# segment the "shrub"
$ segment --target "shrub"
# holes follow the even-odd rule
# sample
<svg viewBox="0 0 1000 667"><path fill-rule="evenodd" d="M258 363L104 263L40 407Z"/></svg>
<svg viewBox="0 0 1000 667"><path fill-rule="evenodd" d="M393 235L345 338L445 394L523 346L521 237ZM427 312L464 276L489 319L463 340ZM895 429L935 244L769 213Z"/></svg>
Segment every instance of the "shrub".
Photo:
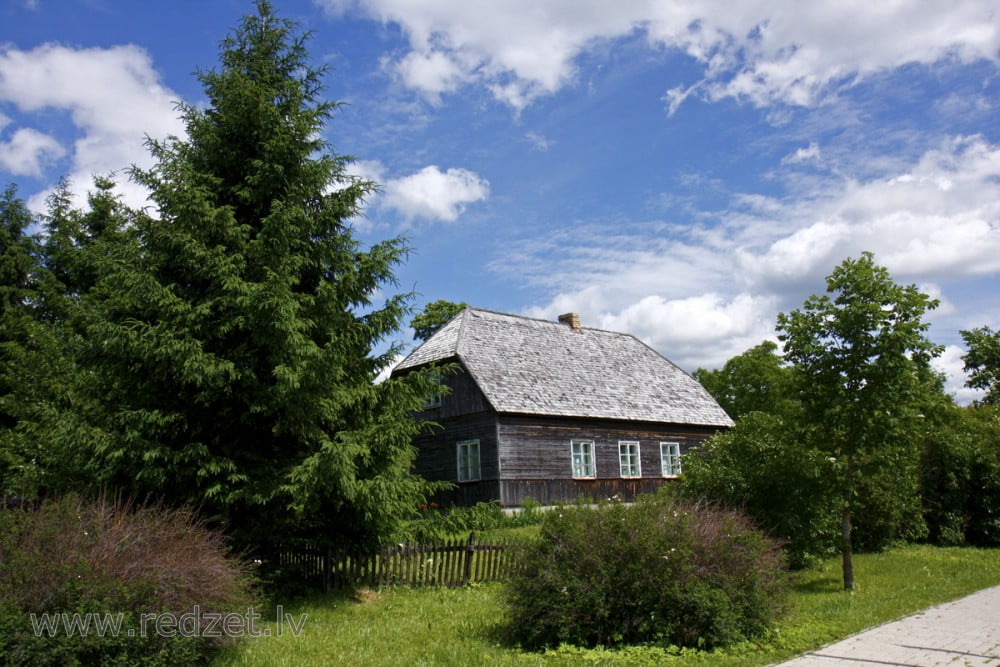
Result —
<svg viewBox="0 0 1000 667"><path fill-rule="evenodd" d="M471 531L484 531L538 524L543 518L539 503L528 498L519 512L512 514L507 514L496 501L478 503L470 507L453 507L442 510L434 503L422 507L419 518L409 522L399 540L421 543L433 542L459 534Z"/></svg>
<svg viewBox="0 0 1000 667"><path fill-rule="evenodd" d="M44 502L37 510L0 511L0 664L190 664L207 655L222 641L208 637L158 636L153 623L141 624L141 614L172 613L177 618L195 613L244 613L253 603L250 577L244 564L228 555L222 535L206 528L190 510L132 506L123 500L99 499L88 503L76 497ZM121 627L116 633L67 632L64 625L51 633L34 631L32 616L73 613L121 616Z"/></svg>
<svg viewBox="0 0 1000 667"><path fill-rule="evenodd" d="M1000 546L1000 461L1000 406L975 406L968 408L951 407L939 414L931 415L930 436L926 438L920 460L920 482L924 515L928 525L930 542L943 545L971 544L978 546Z"/></svg>
<svg viewBox="0 0 1000 667"><path fill-rule="evenodd" d="M606 504L596 507L565 507L546 514L539 539L519 547L519 569L505 588L509 616L508 635L527 649L550 647L564 643L587 646L645 643L710 648L761 635L780 613L788 586L782 551L739 513L683 502L667 491L648 497L633 506Z"/></svg>
<svg viewBox="0 0 1000 667"><path fill-rule="evenodd" d="M798 568L815 558L832 555L838 542L840 525L834 493L832 464L824 454L803 444L804 438L794 427L778 416L755 412L743 417L734 429L713 438L688 454L684 462L682 494L693 502L702 499L745 512L766 532L783 543L792 566Z"/></svg>

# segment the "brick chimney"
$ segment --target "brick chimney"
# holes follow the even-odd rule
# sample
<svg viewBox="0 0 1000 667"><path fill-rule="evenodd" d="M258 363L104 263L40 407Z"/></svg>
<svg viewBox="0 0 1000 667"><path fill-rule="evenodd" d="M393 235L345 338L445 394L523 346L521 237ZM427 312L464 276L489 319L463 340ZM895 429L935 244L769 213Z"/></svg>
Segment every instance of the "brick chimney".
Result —
<svg viewBox="0 0 1000 667"><path fill-rule="evenodd" d="M576 313L568 313L557 316L560 323L568 325L572 330L577 332L581 330L581 325L579 315Z"/></svg>

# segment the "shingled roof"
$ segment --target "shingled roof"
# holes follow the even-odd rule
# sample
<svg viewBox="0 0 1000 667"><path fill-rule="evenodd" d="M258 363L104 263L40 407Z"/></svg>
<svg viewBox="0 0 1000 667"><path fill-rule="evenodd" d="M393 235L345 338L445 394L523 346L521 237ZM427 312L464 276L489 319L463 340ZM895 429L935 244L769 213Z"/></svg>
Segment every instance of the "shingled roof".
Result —
<svg viewBox="0 0 1000 667"><path fill-rule="evenodd" d="M576 330L565 324L478 309L466 308L401 362L394 372L454 359L460 360L497 412L720 426L734 425L727 414L695 379L632 335L583 327Z"/></svg>

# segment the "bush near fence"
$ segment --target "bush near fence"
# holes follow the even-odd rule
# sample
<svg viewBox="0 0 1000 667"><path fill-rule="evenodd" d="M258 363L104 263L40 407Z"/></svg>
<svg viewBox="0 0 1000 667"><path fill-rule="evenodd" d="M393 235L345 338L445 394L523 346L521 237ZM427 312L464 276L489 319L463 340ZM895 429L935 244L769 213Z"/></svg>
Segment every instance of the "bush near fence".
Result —
<svg viewBox="0 0 1000 667"><path fill-rule="evenodd" d="M331 546L323 547L314 543L302 543L279 547L277 555L278 569L327 592L350 587L384 588L394 586L462 586L474 582L498 581L504 579L513 567L509 542L496 540L486 543L477 543L474 533L466 540L459 538L441 540L434 543L387 545L374 554L359 553Z"/></svg>

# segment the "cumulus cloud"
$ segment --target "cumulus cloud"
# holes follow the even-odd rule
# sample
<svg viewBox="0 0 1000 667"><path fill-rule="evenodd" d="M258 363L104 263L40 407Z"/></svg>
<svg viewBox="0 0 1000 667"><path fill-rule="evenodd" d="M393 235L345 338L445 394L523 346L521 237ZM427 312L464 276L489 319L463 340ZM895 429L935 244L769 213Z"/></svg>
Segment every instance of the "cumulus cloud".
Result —
<svg viewBox="0 0 1000 667"><path fill-rule="evenodd" d="M429 101L435 104L439 102L441 94L453 92L463 83L470 79L465 69L450 56L440 52L421 53L417 52L409 52L395 67L404 84L423 93Z"/></svg>
<svg viewBox="0 0 1000 667"><path fill-rule="evenodd" d="M901 171L865 181L850 180L782 200L756 195L740 195L726 213L701 212L701 217L716 216L713 224L681 226L656 223L582 225L508 247L489 268L547 288L552 298L527 310L530 315L547 318L569 311L580 312L590 324L634 333L688 370L701 366L712 367L773 335L776 313L799 307L806 296L824 290L824 277L845 258L872 249L878 262L887 266L898 282L915 282L943 302L935 317L949 314L948 284L934 279L994 275L1000 271L1000 147L980 137L956 137L931 150ZM949 390L965 401L971 394L961 389L963 375L955 369L954 351L943 367L950 379Z"/></svg>
<svg viewBox="0 0 1000 667"><path fill-rule="evenodd" d="M55 44L45 44L28 51L8 47L0 49L0 101L15 105L22 113L22 122L30 122L31 114L53 109L69 113L80 134L69 153L72 165L69 176L76 196L83 196L94 176L126 168L133 164L149 166L150 159L143 145L145 135L161 138L169 134L182 135L184 130L173 105L180 98L162 83L147 52L133 45L76 49ZM23 169L34 169L44 160L60 156L55 143L35 128L19 128L13 137L21 137L22 154L35 156L21 163ZM120 186L127 203L142 206L147 195L138 187L120 178ZM40 207L45 192L30 199L32 207Z"/></svg>
<svg viewBox="0 0 1000 667"><path fill-rule="evenodd" d="M471 171L461 168L450 168L442 172L438 166L430 165L417 172L401 178L387 180L384 184L384 205L399 212L408 220L416 218L448 222L455 222L469 204L487 199L489 195L489 182Z"/></svg>
<svg viewBox="0 0 1000 667"><path fill-rule="evenodd" d="M430 221L455 222L464 211L467 205L487 199L489 195L489 182L473 172L462 168L450 168L443 172L437 165L430 165L408 175L396 178L390 177L388 168L378 160L358 160L347 165L345 172L346 179L360 179L375 182L380 190L366 202L371 207L391 209L402 215L408 223L418 218Z"/></svg>
<svg viewBox="0 0 1000 667"><path fill-rule="evenodd" d="M920 277L940 275L983 275L1000 271L1000 148L979 137L959 137L946 140L940 148L926 152L907 172L864 182L849 182L817 198L810 198L789 204L780 214L791 232L771 241L763 253L748 249L738 254L739 267L756 282L773 286L799 280L815 281L820 273L843 257L871 249L889 269L902 275Z"/></svg>
<svg viewBox="0 0 1000 667"><path fill-rule="evenodd" d="M981 390L968 388L964 385L968 378L964 370L964 363L961 358L967 352L963 348L953 345L947 345L940 357L932 360L932 365L936 371L943 374L945 378L945 391L954 397L959 404L967 404L982 398L986 393Z"/></svg>
<svg viewBox="0 0 1000 667"><path fill-rule="evenodd" d="M65 153L65 149L52 137L31 128L21 128L16 130L8 141L0 141L0 166L15 175L25 175L37 177L41 177L43 165L47 164L62 157Z"/></svg>
<svg viewBox="0 0 1000 667"><path fill-rule="evenodd" d="M740 3L718 0L692 3L681 0L631 0L622 4L595 0L560 0L542 3L531 0L511 0L501 3L472 3L461 0L315 0L335 15L354 10L380 21L401 26L411 50L393 64L405 83L432 99L471 81L484 86L499 100L520 110L540 95L550 94L575 80L574 59L598 43L642 34L653 47L681 51L702 65L703 78L691 85L672 86L665 95L671 114L693 93L709 101L735 97L763 107L778 102L795 105L815 105L831 86L850 85L870 75L910 64L932 64L946 59L966 63L981 59L997 60L1000 49L1000 26L993 3L988 0L956 0L944 8L914 0L892 3L799 2L795 0L764 0Z"/></svg>

